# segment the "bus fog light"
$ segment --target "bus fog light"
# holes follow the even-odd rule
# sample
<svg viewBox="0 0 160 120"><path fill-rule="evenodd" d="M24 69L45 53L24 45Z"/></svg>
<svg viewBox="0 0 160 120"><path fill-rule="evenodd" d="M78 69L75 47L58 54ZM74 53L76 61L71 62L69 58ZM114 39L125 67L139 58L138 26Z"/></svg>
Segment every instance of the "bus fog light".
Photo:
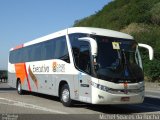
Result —
<svg viewBox="0 0 160 120"><path fill-rule="evenodd" d="M99 100L100 99L104 99L104 96L98 95Z"/></svg>

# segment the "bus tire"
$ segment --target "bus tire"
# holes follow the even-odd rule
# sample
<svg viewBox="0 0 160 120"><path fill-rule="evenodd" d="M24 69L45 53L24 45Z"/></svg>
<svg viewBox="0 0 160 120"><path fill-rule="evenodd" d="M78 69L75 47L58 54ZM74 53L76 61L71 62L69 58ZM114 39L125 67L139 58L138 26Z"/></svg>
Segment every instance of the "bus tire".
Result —
<svg viewBox="0 0 160 120"><path fill-rule="evenodd" d="M70 92L68 84L65 84L61 87L60 98L61 101L64 106L68 107L72 106L72 101L70 97Z"/></svg>
<svg viewBox="0 0 160 120"><path fill-rule="evenodd" d="M20 95L24 94L23 93L22 86L20 80L18 80L17 83L17 93Z"/></svg>

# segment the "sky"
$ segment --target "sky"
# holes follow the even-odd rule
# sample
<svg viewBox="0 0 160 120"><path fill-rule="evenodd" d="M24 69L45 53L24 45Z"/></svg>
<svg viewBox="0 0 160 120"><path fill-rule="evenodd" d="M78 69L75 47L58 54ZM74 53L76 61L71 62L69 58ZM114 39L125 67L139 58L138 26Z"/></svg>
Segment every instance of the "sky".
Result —
<svg viewBox="0 0 160 120"><path fill-rule="evenodd" d="M0 69L7 69L8 59L9 49L16 46L32 40L52 33L70 27L72 27L75 21L91 15L100 10L107 4L112 0L0 0L0 54Z"/></svg>

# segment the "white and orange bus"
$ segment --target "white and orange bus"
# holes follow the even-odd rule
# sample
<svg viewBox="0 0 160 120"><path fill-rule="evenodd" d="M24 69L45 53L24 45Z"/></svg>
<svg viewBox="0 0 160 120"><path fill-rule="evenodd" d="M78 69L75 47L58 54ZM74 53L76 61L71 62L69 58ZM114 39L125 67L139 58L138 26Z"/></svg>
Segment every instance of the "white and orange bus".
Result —
<svg viewBox="0 0 160 120"><path fill-rule="evenodd" d="M73 100L80 101L93 104L129 104L142 103L144 99L144 79L142 63L140 53L138 49L140 47L146 47L149 51L149 55L150 59L153 59L153 50L150 46L143 44L138 44L132 36L119 32L105 29L85 27L73 27L39 38L23 44L11 49L9 54L8 69L8 84L12 87L17 88L18 93L22 94L24 90L27 91L41 93L60 97L61 102L66 106L70 106Z"/></svg>

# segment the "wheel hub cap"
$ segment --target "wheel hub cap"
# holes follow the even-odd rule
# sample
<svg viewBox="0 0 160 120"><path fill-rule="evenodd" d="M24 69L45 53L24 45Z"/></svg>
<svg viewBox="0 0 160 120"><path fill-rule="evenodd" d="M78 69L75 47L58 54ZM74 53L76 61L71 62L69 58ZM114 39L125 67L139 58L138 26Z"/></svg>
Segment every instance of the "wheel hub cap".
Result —
<svg viewBox="0 0 160 120"><path fill-rule="evenodd" d="M66 88L62 93L62 98L64 102L67 102L69 99L69 92Z"/></svg>
<svg viewBox="0 0 160 120"><path fill-rule="evenodd" d="M21 88L20 84L18 84L18 90L20 93Z"/></svg>

